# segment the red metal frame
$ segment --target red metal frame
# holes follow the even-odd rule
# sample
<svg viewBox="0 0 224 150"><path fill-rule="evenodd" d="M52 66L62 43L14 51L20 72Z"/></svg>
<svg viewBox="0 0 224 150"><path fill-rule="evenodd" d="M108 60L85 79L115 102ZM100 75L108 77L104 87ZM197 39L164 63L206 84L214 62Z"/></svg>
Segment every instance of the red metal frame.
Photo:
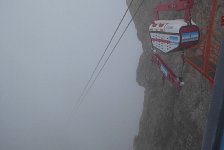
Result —
<svg viewBox="0 0 224 150"><path fill-rule="evenodd" d="M223 26L224 26L224 16L221 16L221 18L220 25Z"/></svg>
<svg viewBox="0 0 224 150"><path fill-rule="evenodd" d="M191 23L191 10L193 6L194 2L194 0L174 0L176 1L160 4L158 4L154 9L155 13L155 17L154 20L158 20L159 18L159 12L164 11L185 11L184 16L184 18L185 22L190 23Z"/></svg>
<svg viewBox="0 0 224 150"><path fill-rule="evenodd" d="M205 37L202 42L202 45L198 45L196 48L198 50L201 50L202 54L200 60L201 58L201 64L198 64L193 61L194 60L198 58L194 57L186 57L185 59L188 64L189 64L203 75L208 79L211 85L213 85L214 81L214 77L215 73L217 60L219 53L220 45L213 42L212 39L213 35L215 34L214 31L215 18L216 16L217 6L218 0L212 0L212 5L211 14L209 22L208 28L206 28L206 33ZM193 50L196 49L194 48L190 48ZM212 74L214 75L211 75Z"/></svg>
<svg viewBox="0 0 224 150"><path fill-rule="evenodd" d="M152 62L157 65L160 69L160 70L163 75L163 79L167 79L169 81L175 86L177 90L181 90L181 83L179 79L172 70L172 68L171 70L158 54L157 55L156 53L152 55Z"/></svg>

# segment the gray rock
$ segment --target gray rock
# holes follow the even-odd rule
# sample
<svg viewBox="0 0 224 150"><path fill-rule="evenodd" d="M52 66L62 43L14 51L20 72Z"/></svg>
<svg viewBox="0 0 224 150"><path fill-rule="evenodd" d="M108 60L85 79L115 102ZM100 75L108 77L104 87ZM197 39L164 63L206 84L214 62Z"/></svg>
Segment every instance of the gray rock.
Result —
<svg viewBox="0 0 224 150"><path fill-rule="evenodd" d="M199 150L201 147L202 139L206 121L209 106L209 102L211 93L211 89L207 80L199 73L187 64L184 67L184 76L185 84L182 90L179 92L167 81L163 82L159 70L151 62L151 43L149 42L148 27L153 16L153 7L160 2L167 2L171 0L146 0L134 19L134 22L138 38L142 43L143 54L140 57L136 75L136 79L139 85L145 87L145 94L143 110L139 125L139 133L134 139L134 150ZM201 27L207 25L208 22L203 19L208 17L210 13L209 11L211 4L211 0L196 0L192 15L194 21ZM179 52L161 56L164 58L164 59L177 74L180 70L182 62ZM164 13L161 17L165 19L174 19L182 16L177 13L168 13ZM133 4L130 10L131 15L133 15L141 0L134 0ZM218 27L218 19L220 15L218 12L216 23L216 31L221 31ZM223 9L224 4L219 4L218 9ZM126 0L128 5L131 0Z"/></svg>

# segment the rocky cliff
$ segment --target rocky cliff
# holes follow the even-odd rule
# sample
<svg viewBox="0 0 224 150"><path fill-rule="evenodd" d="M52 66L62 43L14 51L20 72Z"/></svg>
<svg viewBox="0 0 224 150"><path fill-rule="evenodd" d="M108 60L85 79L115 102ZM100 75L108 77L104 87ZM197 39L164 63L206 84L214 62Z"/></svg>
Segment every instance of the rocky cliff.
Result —
<svg viewBox="0 0 224 150"><path fill-rule="evenodd" d="M201 146L203 134L206 123L207 114L209 106L211 91L208 81L190 66L186 64L183 69L185 85L179 93L168 81L163 82L160 72L151 62L151 44L149 39L148 28L153 16L153 7L160 2L167 2L171 0L145 0L137 15L134 17L134 22L137 32L138 39L142 42L143 53L140 57L137 72L137 77L136 79L139 85L144 87L145 89L144 103L143 110L139 125L139 132L134 141L134 150L199 150ZM200 26L206 26L206 21L200 21L204 18L209 17L211 4L211 0L196 0L193 11L193 20ZM180 57L180 53L172 53L162 56L170 66L178 75L178 73L182 67L182 61ZM175 13L164 13L162 16L163 19L170 19L180 17L182 15ZM134 0L133 5L129 8L131 15L133 15L138 6L141 2L141 0ZM128 5L132 0L127 0Z"/></svg>

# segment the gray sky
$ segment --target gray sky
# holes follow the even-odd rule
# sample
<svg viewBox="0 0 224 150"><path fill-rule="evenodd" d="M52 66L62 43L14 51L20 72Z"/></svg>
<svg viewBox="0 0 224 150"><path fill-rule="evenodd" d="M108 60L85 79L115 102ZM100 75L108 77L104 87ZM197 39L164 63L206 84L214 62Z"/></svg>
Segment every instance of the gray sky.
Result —
<svg viewBox="0 0 224 150"><path fill-rule="evenodd" d="M72 120L67 121L74 105L106 45L127 7L125 0L95 0L93 1L70 0L0 0L0 7L0 118L0 150L7 150L122 150L131 150L134 136L137 135L139 121L142 109L144 90L135 83L135 74L141 49L141 45L137 38L135 29L133 24L131 25L108 64L81 106L77 114L73 114ZM130 19L129 13L126 22Z"/></svg>

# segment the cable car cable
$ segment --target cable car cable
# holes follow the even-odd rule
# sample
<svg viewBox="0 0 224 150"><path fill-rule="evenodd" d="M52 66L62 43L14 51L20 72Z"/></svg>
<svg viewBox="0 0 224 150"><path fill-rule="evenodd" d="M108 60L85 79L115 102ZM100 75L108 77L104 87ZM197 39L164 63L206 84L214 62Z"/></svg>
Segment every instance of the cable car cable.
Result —
<svg viewBox="0 0 224 150"><path fill-rule="evenodd" d="M89 85L94 76L94 75L102 60L106 53L114 38L124 19L127 14L128 11L132 4L134 0L132 0L129 4L127 9L126 10L119 23L113 34L110 39L100 58L97 63L97 64L92 72L92 73L88 81L85 85L85 86L82 91L77 101L76 100L76 104L74 106L72 112L73 114L73 110L74 111L76 107L75 106L78 105L79 101L81 101L81 100L85 93L87 89L87 88Z"/></svg>
<svg viewBox="0 0 224 150"><path fill-rule="evenodd" d="M88 94L92 88L99 76L106 65L111 56L120 42L128 28L132 22L134 18L138 12L140 8L145 0L142 0L135 12L131 19L122 33L120 37L113 48L106 60L103 65L100 69L93 81L87 90L85 94L80 101L76 108L77 108L76 110L78 109L84 100L85 98Z"/></svg>
<svg viewBox="0 0 224 150"><path fill-rule="evenodd" d="M129 9L133 2L133 0L132 0L128 6L128 7L125 12L116 29L113 34L106 47L104 50L104 51L99 60L97 63L97 64L94 69L88 81L83 89L79 98L80 99L82 98L86 90L90 83L90 82L92 79L94 75L102 60L106 53L114 38L117 32L120 27L120 26L122 23Z"/></svg>

